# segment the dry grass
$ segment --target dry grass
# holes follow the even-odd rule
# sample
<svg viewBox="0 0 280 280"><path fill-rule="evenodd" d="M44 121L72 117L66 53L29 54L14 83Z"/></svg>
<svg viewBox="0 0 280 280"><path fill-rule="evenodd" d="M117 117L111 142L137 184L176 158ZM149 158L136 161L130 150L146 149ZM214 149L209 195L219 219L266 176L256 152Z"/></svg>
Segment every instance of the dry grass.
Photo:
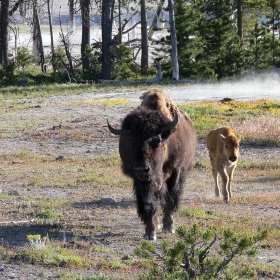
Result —
<svg viewBox="0 0 280 280"><path fill-rule="evenodd" d="M276 117L269 116L263 115L265 116L259 116L258 119L250 117L246 118L244 121L240 122L235 121L231 121L231 125L240 133L247 142L252 142L262 144L280 146L280 119Z"/></svg>
<svg viewBox="0 0 280 280"><path fill-rule="evenodd" d="M118 155L113 155L109 157L86 157L88 158L67 157L60 160L57 159L52 156L37 154L33 154L27 151L20 150L17 154L0 154L2 171L2 176L6 178L5 183L12 187L20 185L24 187L33 186L37 188L52 187L70 187L94 185L98 188L101 184L103 187L119 185L128 186L128 179L119 176L120 170L120 160Z"/></svg>
<svg viewBox="0 0 280 280"><path fill-rule="evenodd" d="M189 113L194 122L200 138L204 138L210 129L224 125L230 125L235 131L243 136L243 142L279 146L280 142L280 121L278 117L280 112L280 102L276 100L272 100L238 101L233 100L229 102L214 102L210 101L206 102L196 102L185 104L184 103L180 104L181 108Z"/></svg>
<svg viewBox="0 0 280 280"><path fill-rule="evenodd" d="M24 238L18 247L2 247L2 259L9 264L15 258L24 263L33 263L40 267L48 266L69 269L68 277L78 269L81 273L84 269L121 277L143 273L149 264L143 262L134 255L133 251L143 233L142 223L138 220L134 204L130 202L133 198L130 180L120 172L120 160L117 154L109 157L77 158L69 158L62 161L57 161L48 156L29 153L22 151L17 154L1 154L0 170L6 186L0 197L1 204L1 221L18 221L26 219L35 219L28 227L21 227L21 234L14 228L14 238ZM279 217L280 205L279 178L277 170L242 169L240 166L235 176L232 202L228 205L224 204L222 200L214 197L214 188L210 168L204 169L194 168L187 181L180 211L175 215L176 225L185 225L190 228L194 223L198 223L203 229L212 226L219 232L226 227L232 227L235 231L252 233L259 228L268 228L269 233L268 239L262 244L264 252L279 252L280 221ZM40 250L30 246L27 238L28 234L35 234L43 231L48 233L48 241L45 248ZM277 259L272 259L271 263L264 259L257 259L254 264L256 271L269 272L275 274L277 270ZM1 237L8 240L10 225L5 229L2 225ZM103 198L111 198L115 201L111 206ZM159 239L174 237L161 235ZM236 262L235 267L242 266L242 263ZM96 244L93 240L99 240Z"/></svg>
<svg viewBox="0 0 280 280"><path fill-rule="evenodd" d="M81 153L81 149L75 148L76 154L65 153L61 161L56 155L40 148L36 152L32 152L30 147L24 149L18 147L13 151L5 150L0 153L0 172L1 176L0 199L0 258L7 272L8 264L13 268L19 262L23 271L32 267L53 278L58 275L61 279L79 279L97 275L105 275L112 278L131 279L151 268L150 262L137 258L133 249L139 244L144 232L143 225L137 216L131 181L121 173L119 154L109 152L110 156L99 156L92 153ZM183 225L190 227L197 222L203 229L212 226L219 231L227 227L242 232L252 233L258 229L268 228L269 232L267 241L263 242L256 259L240 259L235 262L232 269L238 270L247 265L259 275L264 275L265 279L276 279L279 267L280 221L280 190L279 163L274 160L272 147L272 155L262 156L262 161L252 156L245 160L241 158L234 176L233 197L230 204L224 204L222 198L214 198L214 184L208 158L199 158L200 164L195 164L187 180L180 210L175 216L176 226ZM113 125L119 124L119 120L129 109L130 105L120 99L103 102L84 101L64 103L56 103L56 107L46 103L40 103L41 108L35 108L35 104L17 104L10 108L4 106L0 109L4 122L0 128L0 140L20 140L29 143L55 144L61 146L66 145L70 151L74 143L94 145L97 138L104 145L102 152L116 139L110 136L105 126L105 120L114 118ZM278 145L279 132L278 103L263 101L224 104L217 102L183 104L184 109L191 112L199 133L202 138L210 128L222 124L230 124L241 134L245 136L244 141L257 143ZM41 250L32 247L28 241L27 236L38 234L47 238L46 246ZM167 238L172 242L176 237L160 233L158 247L163 239ZM38 117L34 117L34 112L39 113Z"/></svg>

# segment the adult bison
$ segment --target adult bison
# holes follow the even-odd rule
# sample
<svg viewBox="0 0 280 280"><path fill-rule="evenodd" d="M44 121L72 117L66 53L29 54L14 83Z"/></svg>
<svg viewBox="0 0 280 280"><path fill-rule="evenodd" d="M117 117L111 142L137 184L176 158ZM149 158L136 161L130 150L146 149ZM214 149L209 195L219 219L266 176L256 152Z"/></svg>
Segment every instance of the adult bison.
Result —
<svg viewBox="0 0 280 280"><path fill-rule="evenodd" d="M116 135L120 135L119 144L119 151L122 162L122 169L124 173L132 178L134 182L134 191L136 196L138 215L144 223L146 227L144 238L151 240L156 240L156 232L159 227L158 216L158 211L162 206L163 214L163 230L174 233L173 222L173 213L178 209L181 192L186 178L186 174L190 166L195 153L196 145L196 133L193 124L188 115L181 111L160 89L153 89L141 95L143 100L141 105L128 114L123 120L121 129L115 129L108 123L108 127L111 132Z"/></svg>

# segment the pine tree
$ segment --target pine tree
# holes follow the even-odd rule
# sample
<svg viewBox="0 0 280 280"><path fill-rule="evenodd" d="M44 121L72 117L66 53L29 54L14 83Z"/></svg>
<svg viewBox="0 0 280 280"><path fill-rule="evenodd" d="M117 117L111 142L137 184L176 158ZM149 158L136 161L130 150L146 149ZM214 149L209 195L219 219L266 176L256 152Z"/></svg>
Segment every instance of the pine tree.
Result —
<svg viewBox="0 0 280 280"><path fill-rule="evenodd" d="M205 45L205 40L201 36L199 32L199 25L201 21L205 19L205 14L200 11L202 1L191 1L188 3L183 0L177 0L176 3L176 11L175 9L176 18L178 49L179 61L181 76L187 78L194 78L211 77L214 73L211 71L208 72L208 67L200 60L203 58L205 51L204 47Z"/></svg>
<svg viewBox="0 0 280 280"><path fill-rule="evenodd" d="M232 76L241 72L243 68L243 64L241 42L240 38L237 34L237 29L236 18L231 7L224 1L206 1L202 7L202 10L206 16L200 24L200 33L206 44L205 47L205 60L209 61L209 67L214 71L217 78L220 79L228 76Z"/></svg>
<svg viewBox="0 0 280 280"><path fill-rule="evenodd" d="M176 21L178 41L178 46L179 60L182 76L186 77L207 78L216 78L220 79L228 76L232 76L243 71L244 67L241 39L237 34L236 18L233 14L233 9L224 1L212 1L192 0L187 3L184 1L180 0L176 2Z"/></svg>

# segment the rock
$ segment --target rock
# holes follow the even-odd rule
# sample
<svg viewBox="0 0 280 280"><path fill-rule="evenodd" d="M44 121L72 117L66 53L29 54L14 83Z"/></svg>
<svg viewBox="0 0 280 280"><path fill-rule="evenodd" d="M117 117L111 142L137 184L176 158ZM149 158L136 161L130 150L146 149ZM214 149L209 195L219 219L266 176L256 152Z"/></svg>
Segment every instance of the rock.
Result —
<svg viewBox="0 0 280 280"><path fill-rule="evenodd" d="M116 203L114 199L110 198L103 198L102 197L101 202L105 204L112 205Z"/></svg>
<svg viewBox="0 0 280 280"><path fill-rule="evenodd" d="M64 160L64 158L61 154L60 156L56 157L56 161L60 161Z"/></svg>

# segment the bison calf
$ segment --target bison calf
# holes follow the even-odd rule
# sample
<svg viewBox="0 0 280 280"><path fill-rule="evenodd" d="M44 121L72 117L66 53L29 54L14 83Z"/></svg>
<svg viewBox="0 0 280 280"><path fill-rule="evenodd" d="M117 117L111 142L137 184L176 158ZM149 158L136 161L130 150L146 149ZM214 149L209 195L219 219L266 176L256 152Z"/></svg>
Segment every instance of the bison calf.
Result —
<svg viewBox="0 0 280 280"><path fill-rule="evenodd" d="M215 183L215 191L216 197L220 197L220 189L218 183L218 172L222 178L222 191L225 202L228 203L229 201L229 197L232 197L232 190L231 190L233 178L233 174L236 167L239 154L239 144L241 137L238 135L236 136L231 128L227 126L223 126L225 127L218 128L209 132L207 136L207 147L209 151L210 159L212 167L212 171Z"/></svg>

